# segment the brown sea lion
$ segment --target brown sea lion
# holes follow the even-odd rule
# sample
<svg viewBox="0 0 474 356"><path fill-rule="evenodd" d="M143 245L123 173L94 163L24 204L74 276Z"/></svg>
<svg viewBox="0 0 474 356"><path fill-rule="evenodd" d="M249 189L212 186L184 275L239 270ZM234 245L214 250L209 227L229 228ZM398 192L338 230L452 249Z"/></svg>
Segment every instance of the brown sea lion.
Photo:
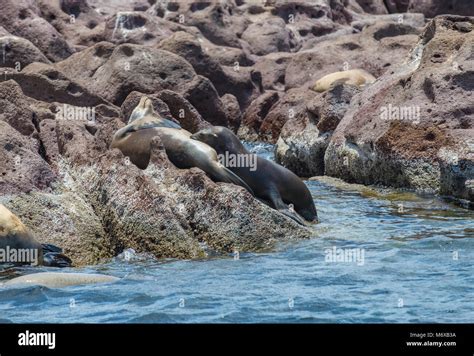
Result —
<svg viewBox="0 0 474 356"><path fill-rule="evenodd" d="M242 186L252 193L252 191L244 181L218 162L217 158L217 154L214 149L204 143L190 139L191 133L181 128L170 126L169 122L176 124L168 120L159 117L154 113L150 98L142 98L138 106L131 115L131 122L126 126L115 133L112 141L111 148L119 148L125 156L129 157L132 163L141 169L146 169L149 163L150 158L151 144L153 137L159 136L165 148L166 153L171 162L177 167L183 169L197 167L201 169L205 172L215 181L231 183Z"/></svg>

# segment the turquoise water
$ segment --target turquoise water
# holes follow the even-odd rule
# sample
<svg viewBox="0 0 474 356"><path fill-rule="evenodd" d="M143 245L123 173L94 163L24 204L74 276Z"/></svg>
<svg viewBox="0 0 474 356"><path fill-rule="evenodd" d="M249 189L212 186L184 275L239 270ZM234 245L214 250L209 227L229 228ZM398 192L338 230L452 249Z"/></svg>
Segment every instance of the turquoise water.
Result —
<svg viewBox="0 0 474 356"><path fill-rule="evenodd" d="M115 284L50 289L42 287L0 288L0 322L90 322L179 323L283 322L345 323L392 322L474 322L474 212L446 203L435 197L424 197L384 190L367 191L358 187L329 183L325 181L307 181L315 199L321 223L314 227L315 237L309 240L285 242L269 253L241 253L238 260L232 256L196 261L156 260L132 254L121 256L107 264L86 268L68 270L110 274L122 278ZM363 259L331 262L326 259L332 249L358 249ZM271 158L271 145L259 145L252 147L260 154ZM15 271L20 274L50 270L21 268Z"/></svg>

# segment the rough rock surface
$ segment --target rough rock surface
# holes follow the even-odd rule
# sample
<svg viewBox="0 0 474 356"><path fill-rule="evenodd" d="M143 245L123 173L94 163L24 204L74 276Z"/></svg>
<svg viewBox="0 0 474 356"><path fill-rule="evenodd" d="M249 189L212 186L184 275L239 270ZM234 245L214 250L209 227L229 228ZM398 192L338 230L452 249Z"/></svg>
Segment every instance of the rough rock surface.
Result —
<svg viewBox="0 0 474 356"><path fill-rule="evenodd" d="M15 36L21 37L29 41L41 51L50 61L59 61L71 55L74 51L61 34L45 19L42 16L39 4L33 1L25 0L2 0L2 10L0 13L0 25L4 27L8 32Z"/></svg>
<svg viewBox="0 0 474 356"><path fill-rule="evenodd" d="M0 201L17 214L41 241L60 245L77 265L97 263L130 248L160 257L195 258L210 252L251 251L264 249L281 238L308 237L314 234L252 198L242 187L212 182L200 169L179 170L170 163L158 138L153 141L152 162L144 172L135 167L118 151L109 149L113 134L122 127L142 94L150 95L159 114L172 118L193 133L212 124L229 126L245 139L277 142L277 159L302 176L324 173L354 182L426 189L473 201L472 50L474 23L471 17L438 16L425 26L425 20L444 12L472 16L470 1L398 0L230 1L183 2L132 0L2 0L0 18ZM317 79L333 71L363 68L379 79L373 84L360 89L340 84L321 94L309 89ZM381 109L414 107L420 107L419 121L383 117ZM60 115L60 108L76 109L71 117ZM77 117L79 110L93 111L93 117Z"/></svg>
<svg viewBox="0 0 474 356"><path fill-rule="evenodd" d="M293 117L286 122L282 129L276 145L276 161L299 175L306 177L324 175L324 158L326 150L333 133L349 107L352 96L361 90L357 87L348 85L340 84L333 87L326 92L316 96L306 104L306 115Z"/></svg>

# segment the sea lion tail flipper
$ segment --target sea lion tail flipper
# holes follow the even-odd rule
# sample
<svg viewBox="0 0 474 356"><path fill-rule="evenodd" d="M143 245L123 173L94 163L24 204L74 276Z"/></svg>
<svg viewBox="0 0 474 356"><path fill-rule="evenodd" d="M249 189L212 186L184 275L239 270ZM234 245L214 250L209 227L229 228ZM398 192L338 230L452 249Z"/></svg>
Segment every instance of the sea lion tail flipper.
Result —
<svg viewBox="0 0 474 356"><path fill-rule="evenodd" d="M235 184L243 187L248 191L254 196L255 195L252 189L238 176L230 170L224 166L220 164L218 164L218 169L213 170L212 174L213 174L215 179L218 181Z"/></svg>
<svg viewBox="0 0 474 356"><path fill-rule="evenodd" d="M295 212L289 209L278 209L279 212L286 216L290 218L299 224L304 226L308 226L307 225L304 219L303 219Z"/></svg>
<svg viewBox="0 0 474 356"><path fill-rule="evenodd" d="M283 201L277 189L270 189L268 196L270 203L269 205L273 208L277 210L284 215L290 218L301 225L308 226L303 218L299 216L299 214L294 211L292 203L290 207Z"/></svg>
<svg viewBox="0 0 474 356"><path fill-rule="evenodd" d="M178 129L182 129L183 128L179 124L175 122L170 119L165 119L167 118L163 119L164 120L166 120L167 127Z"/></svg>

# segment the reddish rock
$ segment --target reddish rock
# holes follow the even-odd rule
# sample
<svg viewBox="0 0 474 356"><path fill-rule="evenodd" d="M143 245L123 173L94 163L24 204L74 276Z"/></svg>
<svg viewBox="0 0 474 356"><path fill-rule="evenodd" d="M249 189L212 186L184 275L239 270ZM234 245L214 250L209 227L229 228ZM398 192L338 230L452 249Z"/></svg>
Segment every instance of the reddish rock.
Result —
<svg viewBox="0 0 474 356"><path fill-rule="evenodd" d="M235 4L231 2L222 2L218 0L212 0L205 2L184 2L166 3L158 2L150 8L149 12L167 20L176 22L186 26L196 26L204 36L210 41L217 45L233 47L240 47L239 41L242 34L249 22L244 16L236 16L241 12Z"/></svg>
<svg viewBox="0 0 474 356"><path fill-rule="evenodd" d="M290 51L290 43L292 34L286 27L285 21L280 18L270 18L260 22L256 22L248 26L242 35L242 39L248 42L251 52L257 55L265 55L274 52L286 52Z"/></svg>
<svg viewBox="0 0 474 356"><path fill-rule="evenodd" d="M201 75L209 79L213 84L220 96L229 93L233 95L239 100L241 107L245 108L256 94L257 89L252 82L250 73L243 68L241 68L238 62L238 66L229 68L221 66L219 62L208 54L206 50L202 48L201 43L191 34L184 32L177 32L159 44L160 48L177 54L186 59L193 67L197 74Z"/></svg>
<svg viewBox="0 0 474 356"><path fill-rule="evenodd" d="M19 85L11 79L0 83L0 120L7 123L23 135L31 136L35 131L35 127L33 123L34 110L30 107L29 102L25 97Z"/></svg>
<svg viewBox="0 0 474 356"><path fill-rule="evenodd" d="M211 126L208 122L204 120L196 109L192 106L190 102L186 100L183 96L175 92L168 90L163 90L158 93L157 96L159 99L166 103L169 108L172 115L176 121L178 121L183 128L193 133L205 128Z"/></svg>
<svg viewBox="0 0 474 356"><path fill-rule="evenodd" d="M408 10L410 12L418 12L422 13L427 17L431 18L442 14L449 14L467 16L474 16L474 8L473 4L471 0L409 0ZM401 1L394 1L398 4L400 3L405 4L408 0Z"/></svg>
<svg viewBox="0 0 474 356"><path fill-rule="evenodd" d="M205 77L198 75L187 85L183 94L184 98L190 102L198 111L205 120L213 125L228 126L228 120L221 100L216 90L210 81L210 80Z"/></svg>
<svg viewBox="0 0 474 356"><path fill-rule="evenodd" d="M277 141L275 153L277 162L296 173L298 176L309 177L320 175L324 175L324 159L325 153L333 132L337 127L350 105L351 99L354 94L360 91L359 87L340 84L332 87L326 92L316 95L313 99L306 103L307 115L300 115L288 120L283 127L280 136Z"/></svg>
<svg viewBox="0 0 474 356"><path fill-rule="evenodd" d="M272 143L276 142L280 134L283 125L290 119L298 117L303 117L307 115L306 106L306 102L312 99L317 94L314 92L304 88L289 89L273 106L265 117L259 130L259 137L264 140Z"/></svg>
<svg viewBox="0 0 474 356"><path fill-rule="evenodd" d="M259 134L263 121L273 106L278 100L280 96L278 92L274 91L266 91L266 92L253 101L243 115L242 122L238 132L239 137L246 140L250 141L254 141L258 139Z"/></svg>
<svg viewBox="0 0 474 356"><path fill-rule="evenodd" d="M73 49L69 45L63 37L54 27L41 17L41 12L40 7L36 2L25 0L2 0L2 10L0 13L0 24L9 32L13 35L27 39L35 46L50 60L54 62L61 60L68 57L73 53Z"/></svg>
<svg viewBox="0 0 474 356"><path fill-rule="evenodd" d="M12 67L20 70L31 63L36 62L51 63L43 54L40 50L29 41L23 38L9 35L3 36L0 33L0 48L3 57L2 60L1 65L5 67Z"/></svg>
<svg viewBox="0 0 474 356"><path fill-rule="evenodd" d="M365 28L362 32L348 36L343 36L318 43L317 49L301 52L293 56L286 69L285 78L286 89L304 86L309 86L322 77L333 72L357 68L364 69L376 77L390 70L394 65L402 63L418 40L418 30L405 24L395 24L388 22L380 22Z"/></svg>
<svg viewBox="0 0 474 356"><path fill-rule="evenodd" d="M20 85L24 94L39 101L63 103L81 107L90 107L102 104L111 104L100 97L92 93L86 88L74 81L68 78L61 72L52 66L41 63L32 63L25 68L21 73L13 73L7 76L8 79L12 79Z"/></svg>
<svg viewBox="0 0 474 356"><path fill-rule="evenodd" d="M472 142L474 136L472 99L473 73L469 68L470 46L474 32L464 32L459 29L459 24L474 22L471 18L448 16L434 18L427 26L418 45L414 49L410 60L392 73L388 73L371 86L353 98L353 103L334 133L325 156L326 174L343 178L349 181L368 184L381 183L386 185L436 191L472 201L474 197L468 183L474 172Z"/></svg>
<svg viewBox="0 0 474 356"><path fill-rule="evenodd" d="M121 105L129 93L134 90L147 94L151 94L164 89L179 89L193 80L196 74L191 65L181 57L167 51L139 45L123 44L116 47L108 43L100 43L76 54L57 64L57 68L73 79L84 85L92 92L112 102L117 105Z"/></svg>
<svg viewBox="0 0 474 356"><path fill-rule="evenodd" d="M2 163L0 170L0 195L27 193L33 191L49 191L52 183L56 180L56 176L41 155L41 148L39 144L36 140L22 135L6 122L0 120L0 160Z"/></svg>
<svg viewBox="0 0 474 356"><path fill-rule="evenodd" d="M242 115L237 98L231 94L226 94L220 98L223 103L225 112L229 122L229 127L235 131L239 128L241 121Z"/></svg>

